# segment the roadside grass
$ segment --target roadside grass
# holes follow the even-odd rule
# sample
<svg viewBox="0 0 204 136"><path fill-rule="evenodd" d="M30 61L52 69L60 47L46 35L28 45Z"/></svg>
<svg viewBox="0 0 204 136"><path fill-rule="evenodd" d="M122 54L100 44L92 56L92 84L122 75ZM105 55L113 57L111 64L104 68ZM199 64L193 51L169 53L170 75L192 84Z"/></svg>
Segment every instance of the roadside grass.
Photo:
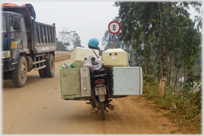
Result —
<svg viewBox="0 0 204 136"><path fill-rule="evenodd" d="M201 109L201 92L194 93L190 92L189 92L185 95L178 91L171 91L170 88L166 87L165 88L164 96L161 98L158 97L159 82L155 81L148 81L148 82L144 80L143 83L143 95L141 95L147 98L147 100L155 101L154 102L158 108L168 110L170 111L164 115L168 117L169 117L170 121L177 124L181 126L185 126L188 131L193 134L201 134L201 116L202 118ZM176 106L175 108L172 104L173 104L177 105ZM174 133L176 132L171 132Z"/></svg>

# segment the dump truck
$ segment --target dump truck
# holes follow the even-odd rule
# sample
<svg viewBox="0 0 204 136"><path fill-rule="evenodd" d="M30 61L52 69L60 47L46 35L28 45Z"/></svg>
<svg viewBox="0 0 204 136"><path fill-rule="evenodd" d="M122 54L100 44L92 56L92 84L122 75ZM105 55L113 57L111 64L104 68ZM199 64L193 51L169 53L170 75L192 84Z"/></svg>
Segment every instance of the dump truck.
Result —
<svg viewBox="0 0 204 136"><path fill-rule="evenodd" d="M27 78L27 73L33 69L38 70L40 77L44 78L48 77L49 78L53 77L55 72L55 64L54 53L57 47L56 40L56 31L55 24L50 25L38 22L36 22L36 16L34 8L31 4L25 4L21 6L10 4L5 2L2 6L2 66L3 78L4 80L8 79L12 79L14 86L18 87L22 87L25 85Z"/></svg>

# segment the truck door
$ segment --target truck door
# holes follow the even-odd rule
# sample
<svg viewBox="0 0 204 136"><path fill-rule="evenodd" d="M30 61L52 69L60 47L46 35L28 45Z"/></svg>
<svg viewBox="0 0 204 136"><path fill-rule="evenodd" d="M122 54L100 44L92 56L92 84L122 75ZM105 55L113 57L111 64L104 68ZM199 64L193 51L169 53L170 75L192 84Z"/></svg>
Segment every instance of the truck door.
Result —
<svg viewBox="0 0 204 136"><path fill-rule="evenodd" d="M15 15L13 16L11 16L10 21L10 27L11 37L10 35L11 39L11 47L10 49L11 53L11 57L16 60L18 59L19 52L19 48L20 49L27 51L28 50L24 50L27 49L27 36L25 28L25 24L24 21L23 16L19 16Z"/></svg>
<svg viewBox="0 0 204 136"><path fill-rule="evenodd" d="M11 23L10 30L12 34L11 35L11 40L16 42L17 44L17 48L27 48L27 37L26 33L24 20L22 16L14 16L10 19L12 19ZM16 47L11 47L11 49L14 48Z"/></svg>
<svg viewBox="0 0 204 136"><path fill-rule="evenodd" d="M11 19L10 29L11 35L11 49L22 48L21 36L20 23L20 17L18 16L12 16Z"/></svg>

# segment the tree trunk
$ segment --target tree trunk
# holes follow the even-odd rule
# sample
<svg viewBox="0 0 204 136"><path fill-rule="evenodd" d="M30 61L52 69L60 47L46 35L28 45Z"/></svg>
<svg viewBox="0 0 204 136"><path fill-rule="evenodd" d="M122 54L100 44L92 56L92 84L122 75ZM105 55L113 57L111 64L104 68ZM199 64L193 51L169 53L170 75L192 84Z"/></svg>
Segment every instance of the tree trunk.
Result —
<svg viewBox="0 0 204 136"><path fill-rule="evenodd" d="M160 51L160 78L164 77L163 76L163 70L162 57L163 57L162 50L162 46L161 44Z"/></svg>
<svg viewBox="0 0 204 136"><path fill-rule="evenodd" d="M173 74L172 70L173 64L173 53L176 53L172 51L171 54L172 52L171 56L171 60L170 64L171 62L170 71L170 81L168 82L171 82L172 72ZM177 11L176 4L178 3L174 3L175 13L175 15ZM175 35L174 47L173 45L174 48L176 45L176 41L177 39ZM177 25L175 22L175 29ZM172 84L173 84L173 83L172 82Z"/></svg>
<svg viewBox="0 0 204 136"><path fill-rule="evenodd" d="M145 38L143 38L144 44L144 56L145 68L145 74L147 74L147 66L146 53L146 43Z"/></svg>
<svg viewBox="0 0 204 136"><path fill-rule="evenodd" d="M167 86L171 85L169 83L169 65L168 56L168 52L166 50L166 59L167 71Z"/></svg>
<svg viewBox="0 0 204 136"><path fill-rule="evenodd" d="M139 59L140 67L142 67L142 64L140 56L139 55Z"/></svg>
<svg viewBox="0 0 204 136"><path fill-rule="evenodd" d="M166 46L165 44L166 56L166 60L167 74L167 86L170 86L169 81L169 58L168 54L169 50L168 45L168 39L167 37ZM168 22L167 24L167 32L168 30Z"/></svg>
<svg viewBox="0 0 204 136"><path fill-rule="evenodd" d="M170 75L169 80L169 86L171 82L172 72L173 60L173 53L171 54L170 67L170 72L169 77Z"/></svg>
<svg viewBox="0 0 204 136"><path fill-rule="evenodd" d="M158 58L159 54L157 54L157 56L154 62L153 61L152 70L152 74L153 72L154 66Z"/></svg>
<svg viewBox="0 0 204 136"><path fill-rule="evenodd" d="M150 61L149 63L150 50L150 47L148 41L149 40L144 39L148 42L146 42L148 47L147 56L147 73L151 72L150 71L149 65Z"/></svg>
<svg viewBox="0 0 204 136"><path fill-rule="evenodd" d="M142 67L142 63L141 56L139 54L139 59L140 67ZM139 50L139 43L137 47L138 47Z"/></svg>
<svg viewBox="0 0 204 136"><path fill-rule="evenodd" d="M161 40L160 45L160 78L164 77L163 76L163 66L162 62L163 52L162 44L163 44L162 40ZM161 38L162 32L162 19L161 6L159 1L159 5L160 17L160 38Z"/></svg>
<svg viewBox="0 0 204 136"><path fill-rule="evenodd" d="M187 69L187 64L185 62L184 69L184 80L182 84L183 86L183 92L185 92L185 87L186 77L187 73L186 75Z"/></svg>
<svg viewBox="0 0 204 136"><path fill-rule="evenodd" d="M178 73L180 68L178 68L176 73L175 80L174 89L175 89L177 81Z"/></svg>

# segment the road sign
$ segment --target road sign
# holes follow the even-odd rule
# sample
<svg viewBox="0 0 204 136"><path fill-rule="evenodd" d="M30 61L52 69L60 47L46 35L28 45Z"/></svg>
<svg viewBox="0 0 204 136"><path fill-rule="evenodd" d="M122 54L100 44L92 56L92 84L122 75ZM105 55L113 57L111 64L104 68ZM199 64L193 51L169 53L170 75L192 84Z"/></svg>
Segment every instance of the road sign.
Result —
<svg viewBox="0 0 204 136"><path fill-rule="evenodd" d="M114 35L114 38L113 35L109 35L109 41L112 41L117 42L118 40L118 36Z"/></svg>
<svg viewBox="0 0 204 136"><path fill-rule="evenodd" d="M111 34L118 34L121 28L120 24L116 21L111 21L113 22L110 22L108 26L108 30L109 30Z"/></svg>

